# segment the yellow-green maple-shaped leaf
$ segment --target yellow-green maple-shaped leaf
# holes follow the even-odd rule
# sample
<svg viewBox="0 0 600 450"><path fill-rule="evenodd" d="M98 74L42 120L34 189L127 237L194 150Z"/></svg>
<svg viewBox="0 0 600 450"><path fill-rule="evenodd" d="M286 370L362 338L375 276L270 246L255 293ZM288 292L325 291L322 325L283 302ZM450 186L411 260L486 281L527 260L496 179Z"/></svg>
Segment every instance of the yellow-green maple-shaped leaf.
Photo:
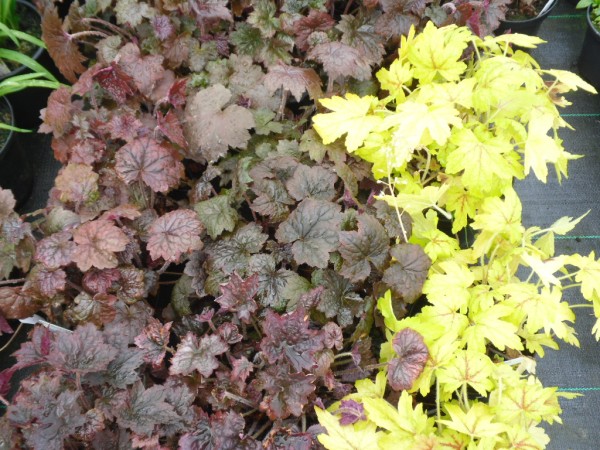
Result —
<svg viewBox="0 0 600 450"><path fill-rule="evenodd" d="M501 47L506 48L508 44L512 44L520 47L527 48L534 48L538 45L547 42L542 39L536 36L532 36L524 34L514 33L508 34L502 34L498 36L486 36L483 42L483 45L489 48L493 48L493 44L501 44Z"/></svg>
<svg viewBox="0 0 600 450"><path fill-rule="evenodd" d="M453 103L438 101L429 105L419 101L408 99L397 107L396 112L387 116L383 122L384 129L393 129L392 142L394 146L408 149L412 152L417 146L428 146L434 141L441 146L445 145L451 134L451 126L462 127L462 122L459 117L459 111L455 108Z"/></svg>
<svg viewBox="0 0 600 450"><path fill-rule="evenodd" d="M569 255L567 263L575 266L579 269L575 274L575 280L581 284L581 290L582 294L587 300L591 300L596 296L600 296L600 261L596 260L594 251L591 251L589 255L585 256L577 254Z"/></svg>
<svg viewBox="0 0 600 450"><path fill-rule="evenodd" d="M497 437L509 427L506 424L494 422L495 418L492 408L485 404L475 401L466 413L459 405L452 403L445 404L445 408L450 416L450 420L443 420L440 422L452 429L469 436L473 438ZM496 447L484 447L491 449Z"/></svg>
<svg viewBox="0 0 600 450"><path fill-rule="evenodd" d="M429 278L425 281L422 292L427 295L429 302L434 305L443 304L452 304L457 312L460 309L465 309L469 302L471 295L469 289L475 280L472 272L466 264L460 264L452 260L440 262L437 267L445 273L436 273L430 274Z"/></svg>
<svg viewBox="0 0 600 450"><path fill-rule="evenodd" d="M405 99L406 95L404 88L412 83L413 75L413 71L409 63L403 63L400 59L396 59L390 66L389 69L383 68L377 72L376 76L380 84L381 89L386 90L395 98L397 103L399 103Z"/></svg>
<svg viewBox="0 0 600 450"><path fill-rule="evenodd" d="M528 427L511 427L506 431L506 436L501 443L502 448L518 449L537 450L545 450L550 441L550 439L543 428L534 426Z"/></svg>
<svg viewBox="0 0 600 450"><path fill-rule="evenodd" d="M472 228L476 230L481 230L477 237L473 246L474 252L477 257L487 253L499 235L512 243L516 243L521 241L525 229L522 224L521 219L522 206L519 198L514 189L508 188L504 194L504 200L497 197L487 197L482 204L480 213L476 215L472 224Z"/></svg>
<svg viewBox="0 0 600 450"><path fill-rule="evenodd" d="M473 36L470 30L465 27L458 27L454 25L438 28L429 21L424 30L416 36L414 40L409 44L407 51L407 57L414 68L414 76L423 84L429 83L437 79L443 81L458 81L460 77L465 71L467 66L462 60L462 54Z"/></svg>
<svg viewBox="0 0 600 450"><path fill-rule="evenodd" d="M553 128L556 115L546 112L541 112L533 109L528 126L528 135L524 149L524 168L526 176L532 170L538 179L545 183L547 179L548 171L547 163L558 163L561 154L564 150L557 139L546 135Z"/></svg>
<svg viewBox="0 0 600 450"><path fill-rule="evenodd" d="M526 426L532 423L539 424L542 420L557 419L561 411L558 401L556 387L548 388L544 388L540 381L532 375L527 378L521 379L516 383L507 384L503 389L502 396L496 408L496 415L498 419L506 423L515 423Z"/></svg>
<svg viewBox="0 0 600 450"><path fill-rule="evenodd" d="M564 235L573 230L578 223L589 214L590 210L579 217L575 219L568 216L564 216L559 219L552 224L547 230L559 235Z"/></svg>
<svg viewBox="0 0 600 450"><path fill-rule="evenodd" d="M467 108L473 107L473 93L476 81L473 77L464 79L457 82L435 83L420 85L419 90L414 93L412 97L423 103L444 103L453 104Z"/></svg>
<svg viewBox="0 0 600 450"><path fill-rule="evenodd" d="M415 392L417 391L424 396L428 395L440 369L448 365L454 358L460 347L458 340L458 336L443 332L443 336L432 342L426 342L430 353L424 369L420 376L413 385L411 391ZM442 392L441 400L444 401L449 399L451 395L447 395ZM431 328L436 327L432 323Z"/></svg>
<svg viewBox="0 0 600 450"><path fill-rule="evenodd" d="M445 209L453 215L452 233L457 233L467 226L469 218L473 218L476 212L483 200L482 196L477 195L471 190L466 189L462 185L459 177L455 177L443 200Z"/></svg>
<svg viewBox="0 0 600 450"><path fill-rule="evenodd" d="M525 348L530 352L538 355L541 357L545 357L545 352L544 347L550 348L554 350L558 350L559 346L558 345L550 333L540 332L542 333L528 333L526 329L521 329L518 333L523 340L525 344Z"/></svg>
<svg viewBox="0 0 600 450"><path fill-rule="evenodd" d="M523 348L521 341L517 334L518 327L504 318L512 313L511 309L501 304L496 304L489 308L479 311L474 314L469 313L469 325L464 331L462 335L463 342L466 343L468 349L478 352L485 353L488 342L490 342L497 348L502 351L507 347L516 350L522 350Z"/></svg>
<svg viewBox="0 0 600 450"><path fill-rule="evenodd" d="M353 425L342 426L337 417L327 411L317 407L315 410L320 424L327 430L327 434L321 434L317 436L319 441L327 450L379 450L378 439L384 434L376 430L377 426L371 422L358 422Z"/></svg>
<svg viewBox="0 0 600 450"><path fill-rule="evenodd" d="M438 378L444 392L451 393L460 389L465 385L470 386L483 396L486 396L489 391L493 388L492 376L494 365L488 356L478 351L468 350L462 350L455 353L453 360L442 369L438 371Z"/></svg>
<svg viewBox="0 0 600 450"><path fill-rule="evenodd" d="M562 84L570 90L576 91L579 87L580 88L589 92L593 93L597 93L596 89L591 85L585 81L579 76L572 72L564 70L551 69L549 70L543 70L543 72L553 76Z"/></svg>
<svg viewBox="0 0 600 450"><path fill-rule="evenodd" d="M321 99L320 103L333 112L318 114L313 117L313 124L315 129L326 144L332 143L343 135L347 133L345 144L348 151L353 152L362 145L366 137L375 127L381 123L381 118L372 114L372 110L378 101L376 97L372 96L360 97L354 94L348 93L344 98L337 96L327 99Z"/></svg>
<svg viewBox="0 0 600 450"><path fill-rule="evenodd" d="M519 317L524 324L523 328L527 333L534 334L543 329L547 333L552 332L559 338L573 345L579 345L573 328L565 322L574 322L575 316L568 303L562 301L562 289L553 287L549 288L543 288L538 293L538 288L531 283L518 282L506 284L498 290L506 296L503 304L513 309L513 317Z"/></svg>
<svg viewBox="0 0 600 450"><path fill-rule="evenodd" d="M505 140L497 138L490 132L479 128L474 131L465 128L453 132L451 140L457 148L448 155L446 167L447 172L451 174L461 173L461 180L464 186L475 192L487 195L500 195L505 188L511 185L512 181L518 174L504 155L513 152L513 145Z"/></svg>
<svg viewBox="0 0 600 450"><path fill-rule="evenodd" d="M368 378L356 381L355 386L357 393L350 396L356 395L360 400L367 398L383 398L385 393L386 385L386 376L384 371L379 371L376 377L375 382Z"/></svg>
<svg viewBox="0 0 600 450"><path fill-rule="evenodd" d="M520 256L522 261L532 269L538 277L541 282L547 287L551 285L557 285L561 284L559 279L553 274L555 273L563 268L567 259L567 255L561 255L551 258L543 260L540 256L534 253L523 252Z"/></svg>
<svg viewBox="0 0 600 450"><path fill-rule="evenodd" d="M438 203L449 187L448 185L442 185L440 186L427 186L417 193L404 193L400 192L394 195L387 195L377 196L376 198L387 202L390 206L401 209L412 215L420 214L424 210L430 208L438 209L439 211Z"/></svg>
<svg viewBox="0 0 600 450"><path fill-rule="evenodd" d="M366 414L368 419L373 422L379 427L385 430L409 437L416 434L428 434L434 430L434 421L423 412L423 404L419 403L413 410L413 398L405 391L403 391L398 402L397 408L395 408L386 400L382 398L367 398L363 400Z"/></svg>

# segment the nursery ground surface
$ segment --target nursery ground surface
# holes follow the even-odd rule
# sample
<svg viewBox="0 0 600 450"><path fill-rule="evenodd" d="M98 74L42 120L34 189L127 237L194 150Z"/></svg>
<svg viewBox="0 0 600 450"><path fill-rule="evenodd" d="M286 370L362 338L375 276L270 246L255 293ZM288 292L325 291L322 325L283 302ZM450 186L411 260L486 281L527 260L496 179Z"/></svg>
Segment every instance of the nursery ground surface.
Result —
<svg viewBox="0 0 600 450"><path fill-rule="evenodd" d="M600 97L577 92L569 96L574 104L564 110L564 117L576 130L563 130L564 146L569 152L586 156L570 163L570 176L560 186L555 178L544 185L533 179L520 182L517 187L523 203L523 221L525 226L547 226L563 215L577 217L590 210L589 214L570 235L558 237L557 254L577 252L586 255L593 251L600 255ZM545 357L538 361L538 373L545 386L556 386L563 391L582 393L581 397L571 400L563 400L563 423L547 427L552 440L548 448L552 450L591 450L599 448L600 434L598 411L600 404L600 346L591 333L594 319L590 308L578 308L576 327L581 344L580 348L563 345L559 351L548 350ZM542 25L538 35L549 42L531 52L542 67L577 71L576 63L585 32L585 12L578 10L563 0ZM59 167L52 157L49 137L33 134L20 136L29 152L35 171L34 195L23 208L24 213L43 207ZM572 304L586 303L575 290L564 293ZM0 366L9 365L9 360L0 361Z"/></svg>

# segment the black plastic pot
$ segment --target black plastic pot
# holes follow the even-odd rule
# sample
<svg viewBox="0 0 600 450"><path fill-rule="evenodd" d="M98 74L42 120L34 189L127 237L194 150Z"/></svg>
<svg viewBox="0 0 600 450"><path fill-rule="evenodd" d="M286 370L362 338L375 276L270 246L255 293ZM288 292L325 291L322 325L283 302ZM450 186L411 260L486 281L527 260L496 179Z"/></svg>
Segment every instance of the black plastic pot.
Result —
<svg viewBox="0 0 600 450"><path fill-rule="evenodd" d="M553 4L545 11L536 17L525 20L504 20L500 22L500 25L495 32L496 36L509 31L513 33L518 33L530 35L537 35L539 28L541 24L556 6L558 4L558 0L549 0Z"/></svg>
<svg viewBox="0 0 600 450"><path fill-rule="evenodd" d="M45 88L30 88L8 95L8 97L13 106L15 116L16 126L27 129L37 129L41 123L39 116L39 111L46 106L48 97L52 90ZM38 48L31 57L54 74L58 72L47 52L42 48ZM38 18L41 25L41 17L39 12L33 4L25 0L17 0L18 7L23 11L27 11L31 14ZM0 76L0 81L15 75L26 73L30 70L25 66L20 66L7 74Z"/></svg>
<svg viewBox="0 0 600 450"><path fill-rule="evenodd" d="M578 61L579 74L587 81L591 84L598 90L600 90L600 32L593 23L591 17L591 5L587 11L587 28L581 52Z"/></svg>
<svg viewBox="0 0 600 450"><path fill-rule="evenodd" d="M4 143L0 148L0 187L6 189L10 189L13 193L17 202L17 209L27 200L30 195L33 184L33 175L31 163L23 151L16 132L11 131ZM11 125L15 125L13 109L10 103L6 97L1 97L0 101L3 107L9 110L12 118Z"/></svg>

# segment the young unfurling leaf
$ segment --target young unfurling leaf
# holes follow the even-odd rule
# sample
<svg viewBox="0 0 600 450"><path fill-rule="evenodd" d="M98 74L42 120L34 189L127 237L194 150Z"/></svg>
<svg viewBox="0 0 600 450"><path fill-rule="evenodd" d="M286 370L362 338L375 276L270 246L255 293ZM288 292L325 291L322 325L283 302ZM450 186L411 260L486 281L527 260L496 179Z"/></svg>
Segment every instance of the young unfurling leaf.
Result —
<svg viewBox="0 0 600 450"><path fill-rule="evenodd" d="M147 247L153 259L163 258L167 261L178 261L182 254L190 252L194 250L199 250L203 245L200 239L200 234L202 230L202 225L195 212L188 210L180 209L168 213L155 220L150 227L149 232L149 238Z"/></svg>

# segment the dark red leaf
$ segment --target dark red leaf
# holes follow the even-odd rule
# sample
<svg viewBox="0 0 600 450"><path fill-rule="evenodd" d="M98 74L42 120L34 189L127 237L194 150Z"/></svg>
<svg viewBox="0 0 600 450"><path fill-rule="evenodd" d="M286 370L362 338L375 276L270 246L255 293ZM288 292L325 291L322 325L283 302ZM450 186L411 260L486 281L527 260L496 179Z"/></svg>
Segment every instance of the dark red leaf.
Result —
<svg viewBox="0 0 600 450"><path fill-rule="evenodd" d="M169 110L165 116L159 111L157 111L157 126L160 131L172 142L185 149L188 145L183 132L179 119L173 110Z"/></svg>
<svg viewBox="0 0 600 450"><path fill-rule="evenodd" d="M325 12L314 9L311 9L308 16L302 17L298 20L294 22L293 27L294 34L296 35L296 44L299 49L305 52L309 49L309 44L308 39L311 34L316 31L320 31L325 32L330 30L335 24L335 20L330 15Z"/></svg>
<svg viewBox="0 0 600 450"><path fill-rule="evenodd" d="M305 311L300 308L291 313L280 315L269 309L262 324L264 335L260 345L261 349L266 355L269 362L273 364L283 360L287 360L291 364L295 371L310 370L316 365L314 354L323 348L323 343L316 330L309 329L309 321Z"/></svg>
<svg viewBox="0 0 600 450"><path fill-rule="evenodd" d="M388 364L388 381L390 386L395 390L407 390L411 389L415 381L422 372L424 368L429 355L428 349L419 333L409 328L405 328L396 334L392 341L392 346L397 355L390 360Z"/></svg>
<svg viewBox="0 0 600 450"><path fill-rule="evenodd" d="M304 411L304 407L308 405L308 400L315 390L315 376L306 374L302 372L296 373L290 372L290 367L286 364L279 364L275 366L270 366L265 370L259 372L253 384L257 389L264 390L265 394L259 408L266 413L271 420L279 420L284 419L292 415L299 417Z"/></svg>
<svg viewBox="0 0 600 450"><path fill-rule="evenodd" d="M106 293L110 290L112 290L116 287L116 283L121 280L121 272L117 269L108 269L100 270L92 268L84 274L83 283L84 288L89 291L95 293Z"/></svg>
<svg viewBox="0 0 600 450"><path fill-rule="evenodd" d="M383 280L387 285L391 287L395 294L402 297L405 302L410 303L414 302L421 294L423 285L427 276L431 261L420 246L415 244L400 244L389 250L395 260L384 273Z"/></svg>
<svg viewBox="0 0 600 450"><path fill-rule="evenodd" d="M187 100L186 92L187 86L187 78L183 78L175 81L171 86L169 90L168 97L168 101L177 109L181 109L185 104Z"/></svg>
<svg viewBox="0 0 600 450"><path fill-rule="evenodd" d="M132 96L135 92L133 86L133 79L127 74L117 65L113 62L107 67L99 71L94 74L94 80L113 97L113 99L119 103L125 103L127 96Z"/></svg>
<svg viewBox="0 0 600 450"><path fill-rule="evenodd" d="M258 291L258 285L259 279L257 273L244 280L235 272L231 275L230 281L226 284L220 286L222 295L214 300L222 306L220 312L234 312L241 321L248 324L251 323L253 313L257 310L257 305L254 299Z"/></svg>

